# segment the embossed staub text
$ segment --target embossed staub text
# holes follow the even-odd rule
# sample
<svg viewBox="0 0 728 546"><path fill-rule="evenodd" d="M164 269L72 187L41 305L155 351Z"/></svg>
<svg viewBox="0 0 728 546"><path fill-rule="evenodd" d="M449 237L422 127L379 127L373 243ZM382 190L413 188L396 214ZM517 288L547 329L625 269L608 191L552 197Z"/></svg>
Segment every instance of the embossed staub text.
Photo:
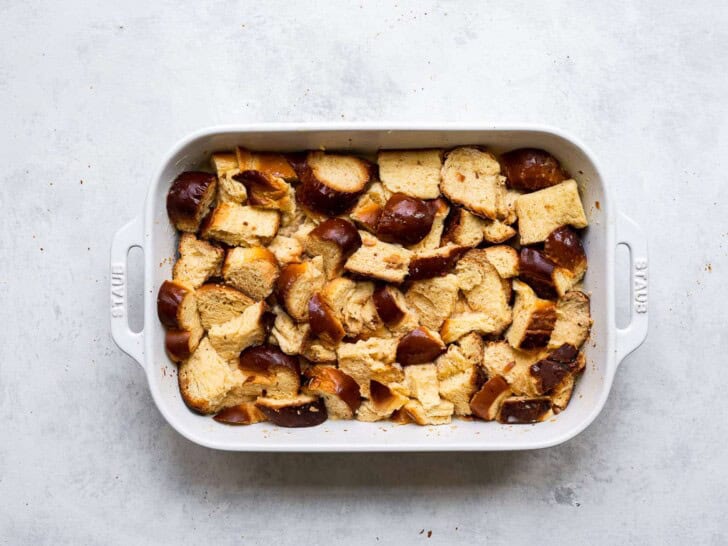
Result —
<svg viewBox="0 0 728 546"><path fill-rule="evenodd" d="M124 288L125 284L125 271L123 266L118 264L113 264L111 270L111 316L115 318L120 318L124 316L124 302L125 292Z"/></svg>
<svg viewBox="0 0 728 546"><path fill-rule="evenodd" d="M646 259L642 258L640 259L636 259L634 263L634 275L633 290L635 311L638 313L646 313L648 306L648 263Z"/></svg>

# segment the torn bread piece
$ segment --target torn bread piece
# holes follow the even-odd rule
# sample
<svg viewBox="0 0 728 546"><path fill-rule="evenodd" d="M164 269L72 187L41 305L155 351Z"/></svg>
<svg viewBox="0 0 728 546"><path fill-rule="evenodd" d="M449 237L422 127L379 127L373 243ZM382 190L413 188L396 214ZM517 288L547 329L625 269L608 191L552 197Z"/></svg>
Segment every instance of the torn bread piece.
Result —
<svg viewBox="0 0 728 546"><path fill-rule="evenodd" d="M379 152L377 160L379 167L379 175L382 182L387 189L392 192L399 192L422 199L436 199L439 195L440 173L442 166L443 151L435 149L427 150L384 150Z"/></svg>
<svg viewBox="0 0 728 546"><path fill-rule="evenodd" d="M405 299L407 303L417 314L420 324L434 330L439 330L446 318L450 316L457 301L459 288L456 275L449 274L442 277L437 277L411 282L405 294Z"/></svg>
<svg viewBox="0 0 728 546"><path fill-rule="evenodd" d="M266 335L263 317L266 307L265 302L260 301L247 307L243 313L224 323L212 326L208 333L209 341L221 357L226 360L236 358L243 349L255 345L261 344L265 341Z"/></svg>
<svg viewBox="0 0 728 546"><path fill-rule="evenodd" d="M267 345L260 345L245 349L240 355L238 363L239 369L248 376L258 377L264 385L265 396L270 398L287 399L297 395L301 385L301 371L298 358L285 354L278 347Z"/></svg>
<svg viewBox="0 0 728 546"><path fill-rule="evenodd" d="M408 366L404 368L404 385L408 391L411 397L417 399L426 410L440 404L439 385L436 366L432 363Z"/></svg>
<svg viewBox="0 0 728 546"><path fill-rule="evenodd" d="M409 263L409 274L408 278L411 280L419 280L444 275L451 272L460 258L469 248L448 243L446 245L435 249L427 250L422 250L414 254Z"/></svg>
<svg viewBox="0 0 728 546"><path fill-rule="evenodd" d="M413 422L421 426L430 425L436 425L447 424L451 422L454 411L454 407L453 403L446 400L441 400L439 404L430 408L426 408L417 400L411 400L404 405L403 409Z"/></svg>
<svg viewBox="0 0 728 546"><path fill-rule="evenodd" d="M282 427L293 428L316 426L326 421L328 416L326 407L322 399L303 394L286 399L263 397L257 398L256 405L270 422Z"/></svg>
<svg viewBox="0 0 728 546"><path fill-rule="evenodd" d="M217 196L217 205L224 203L230 203L239 205L243 205L247 203L248 197L247 191L244 185L240 182L234 179L234 175L240 171L236 169L224 173L219 176Z"/></svg>
<svg viewBox="0 0 728 546"><path fill-rule="evenodd" d="M477 368L474 366L464 371L439 381L439 393L441 398L454 404L454 415L463 416L471 415L472 412L470 404L471 399L478 389L480 376Z"/></svg>
<svg viewBox="0 0 728 546"><path fill-rule="evenodd" d="M473 311L453 314L444 321L440 330L440 334L444 342L448 344L453 342L470 333L476 333L482 335L490 335L500 333L503 328L502 323L497 320L489 313Z"/></svg>
<svg viewBox="0 0 728 546"><path fill-rule="evenodd" d="M238 404L247 400L248 396L237 392L245 381L245 376L238 370L232 367L217 353L207 337L204 337L191 357L180 365L178 373L178 379L181 396L188 407L200 413L207 414L216 413L225 407Z"/></svg>
<svg viewBox="0 0 728 546"><path fill-rule="evenodd" d="M358 200L356 204L349 214L350 219L355 222L358 226L374 233L376 229L381 212L392 194L379 182L373 182L366 191Z"/></svg>
<svg viewBox="0 0 728 546"><path fill-rule="evenodd" d="M226 282L244 293L255 301L263 300L271 294L280 272L276 257L265 247L253 247L249 248L237 247L228 251L222 270L222 274Z"/></svg>
<svg viewBox="0 0 728 546"><path fill-rule="evenodd" d="M445 232L443 236L443 242L450 242L461 246L472 247L478 246L484 240L484 231L489 222L460 207L452 207L450 214L447 218Z"/></svg>
<svg viewBox="0 0 728 546"><path fill-rule="evenodd" d="M193 234L183 233L180 237L178 248L179 257L173 268L173 278L190 285L194 288L198 288L210 278L219 274L225 254L223 249L206 241L198 240Z"/></svg>
<svg viewBox="0 0 728 546"><path fill-rule="evenodd" d="M482 419L487 421L491 421L497 418L503 403L512 393L507 381L501 376L497 375L490 378L472 398L470 402L470 408L473 414Z"/></svg>
<svg viewBox="0 0 728 546"><path fill-rule="evenodd" d="M293 319L299 322L304 322L308 320L309 312L309 302L312 296L323 288L325 281L325 277L323 269L323 258L318 256L312 260L286 266L281 272L276 282L276 293L278 300Z"/></svg>
<svg viewBox="0 0 728 546"><path fill-rule="evenodd" d="M179 230L185 232L196 232L213 203L215 198L217 186L217 178L215 174L196 171L189 171L182 173L175 178L167 194L166 205L168 216L173 225Z"/></svg>
<svg viewBox="0 0 728 546"><path fill-rule="evenodd" d="M514 394L526 396L538 396L539 394L535 380L529 371L532 365L548 354L545 350L526 351L515 349L506 341L493 341L485 343L483 366L489 378L500 375L505 378Z"/></svg>
<svg viewBox="0 0 728 546"><path fill-rule="evenodd" d="M341 323L345 331L346 336L350 338L364 338L371 337L381 331L383 325L377 312L373 297L375 286L372 282L364 281L357 281L344 277L340 277L326 283L320 293L321 298L329 306L337 320Z"/></svg>
<svg viewBox="0 0 728 546"><path fill-rule="evenodd" d="M514 237L517 232L515 228L503 222L496 220L492 221L485 221L483 228L483 237L485 241L494 244L500 244L505 242Z"/></svg>
<svg viewBox="0 0 728 546"><path fill-rule="evenodd" d="M506 245L497 245L483 249L485 257L503 279L509 279L518 276L519 272L519 257L518 253L513 247Z"/></svg>
<svg viewBox="0 0 728 546"><path fill-rule="evenodd" d="M359 231L363 243L356 252L350 256L345 265L346 271L362 276L395 283L401 283L406 277L412 253L399 245L383 242L367 232Z"/></svg>
<svg viewBox="0 0 728 546"><path fill-rule="evenodd" d="M374 380L384 384L399 383L404 379L403 368L395 363L397 343L397 339L370 338L352 343L342 343L337 350L339 368L353 378L359 384L362 396L369 399L369 381Z"/></svg>
<svg viewBox="0 0 728 546"><path fill-rule="evenodd" d="M584 292L572 290L568 292L557 301L556 308L556 322L549 343L549 349L555 349L567 343L579 349L588 337L593 322L590 313L590 299Z"/></svg>
<svg viewBox="0 0 728 546"><path fill-rule="evenodd" d="M258 171L270 176L278 177L288 182L296 181L298 177L293 167L283 154L267 152L254 152L241 147L236 148L236 157L239 171L247 171L249 170Z"/></svg>
<svg viewBox="0 0 728 546"><path fill-rule="evenodd" d="M557 316L555 303L549 300L538 298L530 286L518 280L513 280L513 288L516 293L515 304L513 310L513 322L505 335L507 340L514 348L531 349L545 347L549 342L550 337L555 325Z"/></svg>
<svg viewBox="0 0 728 546"><path fill-rule="evenodd" d="M487 314L492 320L494 330L486 333L500 333L510 324L512 317L511 309L509 305L510 293L510 286L509 282L501 278L497 270L490 262L484 249L472 249L465 254L456 265L455 270L459 286L473 311Z"/></svg>
<svg viewBox="0 0 728 546"><path fill-rule="evenodd" d="M503 201L505 194L505 177L500 175L500 165L492 154L473 147L461 147L453 150L448 154L442 169L440 188L443 194L452 202L463 206L470 211L480 216L494 220L500 219Z"/></svg>
<svg viewBox="0 0 728 546"><path fill-rule="evenodd" d="M585 228L588 223L579 194L576 181L568 180L551 187L519 196L516 203L516 209L518 213L520 242L523 246L544 241L552 231L564 225L570 225L576 228Z"/></svg>
<svg viewBox="0 0 728 546"><path fill-rule="evenodd" d="M553 415L551 408L552 404L550 398L546 397L536 397L532 398L524 397L512 397L504 400L501 406L498 416L498 422L505 424L530 424L544 421Z"/></svg>
<svg viewBox="0 0 728 546"><path fill-rule="evenodd" d="M216 240L232 246L258 246L270 242L276 234L280 223L279 211L248 206L244 206L227 202L217 205L201 230L203 238Z"/></svg>
<svg viewBox="0 0 728 546"><path fill-rule="evenodd" d="M249 425L261 422L266 421L265 415L259 410L255 404L255 398L251 397L251 400L242 402L236 405L228 407L217 413L213 418L217 422L230 425Z"/></svg>
<svg viewBox="0 0 728 546"><path fill-rule="evenodd" d="M310 256L322 256L327 279L332 279L342 274L345 263L352 254L358 250L362 243L361 237L355 226L350 221L340 218L331 218L321 223L310 231L305 241L305 250Z"/></svg>
<svg viewBox="0 0 728 546"><path fill-rule="evenodd" d="M370 399L363 402L359 408L356 415L356 419L360 421L371 422L379 421L387 419L396 411L403 407L409 400L408 396L405 394L406 390L399 384L394 384L386 385L372 379L369 387L370 395Z"/></svg>
<svg viewBox="0 0 728 546"><path fill-rule="evenodd" d="M279 234L269 243L267 247L269 251L273 253L278 263L283 266L293 263L300 263L302 260L303 246L299 240L293 237L284 236Z"/></svg>
<svg viewBox="0 0 728 546"><path fill-rule="evenodd" d="M231 171L235 172L239 171L239 167L236 154L231 152L216 152L211 155L210 166L216 171L218 178Z"/></svg>
<svg viewBox="0 0 728 546"><path fill-rule="evenodd" d="M297 323L280 307L276 306L273 310L275 317L269 340L269 342L275 344L285 353L289 355L303 354L305 350L305 345L310 333L310 326L306 323Z"/></svg>
<svg viewBox="0 0 728 546"><path fill-rule="evenodd" d="M303 389L304 393L321 397L324 401L330 419L352 419L355 413L359 408L361 401L359 387L355 380L339 369L330 366L316 365L306 370L305 374L309 381Z"/></svg>
<svg viewBox="0 0 728 546"><path fill-rule="evenodd" d="M214 325L221 324L230 320L241 314L248 306L254 303L254 300L239 290L223 284L205 284L196 291L198 309L202 325L207 331Z"/></svg>
<svg viewBox="0 0 728 546"><path fill-rule="evenodd" d="M445 227L445 222L449 215L450 208L447 202L442 197L427 203L434 213L434 215L430 230L424 238L417 243L406 247L411 251L417 254L429 250L433 250L439 247L443 243L442 238Z"/></svg>

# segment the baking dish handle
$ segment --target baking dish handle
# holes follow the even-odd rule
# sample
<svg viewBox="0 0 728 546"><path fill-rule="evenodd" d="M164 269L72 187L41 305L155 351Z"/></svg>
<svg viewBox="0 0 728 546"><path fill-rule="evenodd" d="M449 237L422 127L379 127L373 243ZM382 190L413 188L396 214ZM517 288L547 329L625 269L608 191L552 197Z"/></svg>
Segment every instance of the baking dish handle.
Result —
<svg viewBox="0 0 728 546"><path fill-rule="evenodd" d="M648 255L647 240L643 230L633 220L622 213L618 213L617 226L617 239L616 244L625 244L630 250L631 260L630 279L631 287L630 324L625 328L617 328L616 345L616 360L618 365L623 359L639 347L647 337L648 329Z"/></svg>
<svg viewBox="0 0 728 546"><path fill-rule="evenodd" d="M127 224L117 231L113 239L111 248L110 303L111 333L115 343L126 353L143 366L144 362L144 331L136 332L132 331L128 323L128 306L127 289L128 285L127 266L127 257L130 249L136 247L144 249L143 244L144 235L142 218L138 217Z"/></svg>

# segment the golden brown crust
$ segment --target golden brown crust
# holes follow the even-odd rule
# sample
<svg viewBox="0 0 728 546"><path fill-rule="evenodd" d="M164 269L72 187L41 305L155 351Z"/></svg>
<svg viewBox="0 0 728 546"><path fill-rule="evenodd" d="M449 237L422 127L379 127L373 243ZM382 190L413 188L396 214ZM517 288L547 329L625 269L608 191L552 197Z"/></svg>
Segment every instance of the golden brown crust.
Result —
<svg viewBox="0 0 728 546"><path fill-rule="evenodd" d="M331 366L315 365L306 370L305 375L309 380L305 391L321 395L324 393L337 396L348 406L353 414L359 407L361 403L360 392L359 387L355 380L340 370Z"/></svg>
<svg viewBox="0 0 728 546"><path fill-rule="evenodd" d="M473 397L470 402L470 407L473 414L482 419L488 421L494 420L497 416L503 401L511 393L510 388L506 380L501 376L494 376L487 381L482 387Z"/></svg>
<svg viewBox="0 0 728 546"><path fill-rule="evenodd" d="M217 182L217 178L214 174L197 171L189 171L181 174L175 179L168 193L166 203L168 215L174 226L181 231L196 232L199 228L201 223L214 199Z"/></svg>
<svg viewBox="0 0 728 546"><path fill-rule="evenodd" d="M403 366L407 366L425 363L431 363L446 350L445 344L437 333L424 326L419 326L404 336L399 342L397 346L397 362Z"/></svg>
<svg viewBox="0 0 728 546"><path fill-rule="evenodd" d="M515 189L523 191L534 191L555 185L567 179L568 175L563 169L556 158L544 150L532 148L520 148L504 154L499 158L509 187Z"/></svg>

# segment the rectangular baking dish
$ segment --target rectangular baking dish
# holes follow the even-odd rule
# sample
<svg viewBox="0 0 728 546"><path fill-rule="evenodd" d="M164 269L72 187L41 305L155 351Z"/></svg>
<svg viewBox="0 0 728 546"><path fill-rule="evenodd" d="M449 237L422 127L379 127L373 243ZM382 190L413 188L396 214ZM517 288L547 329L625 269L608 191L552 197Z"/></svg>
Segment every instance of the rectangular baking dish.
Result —
<svg viewBox="0 0 728 546"><path fill-rule="evenodd" d="M583 430L596 418L606 401L619 363L643 342L647 334L647 244L642 230L631 220L619 212L592 154L580 142L556 129L531 126L502 126L437 124L429 126L359 123L355 124L268 124L214 127L194 133L173 147L151 181L143 213L116 232L111 248L111 328L115 342L144 368L153 400L170 425L189 440L211 448L235 451L483 451L536 449L561 444ZM552 152L578 181L590 224L583 235L590 266L583 288L590 293L594 326L585 347L588 367L579 381L568 409L548 421L534 425L504 425L492 422L454 420L452 424L438 427L401 426L385 422L328 421L317 427L302 429L283 429L267 423L244 427L224 426L188 410L178 391L176 368L164 352L164 331L156 316L156 295L162 282L170 277L178 237L167 218L165 200L170 183L180 172L206 165L211 152L242 146L255 150L291 151L322 148L370 155L383 148L447 148L468 144L484 145L496 152L522 147L538 147ZM133 246L144 249L144 329L137 334L130 330L127 320L127 253ZM627 244L631 253L632 300L629 326L620 330L615 324L614 266L616 245Z"/></svg>

